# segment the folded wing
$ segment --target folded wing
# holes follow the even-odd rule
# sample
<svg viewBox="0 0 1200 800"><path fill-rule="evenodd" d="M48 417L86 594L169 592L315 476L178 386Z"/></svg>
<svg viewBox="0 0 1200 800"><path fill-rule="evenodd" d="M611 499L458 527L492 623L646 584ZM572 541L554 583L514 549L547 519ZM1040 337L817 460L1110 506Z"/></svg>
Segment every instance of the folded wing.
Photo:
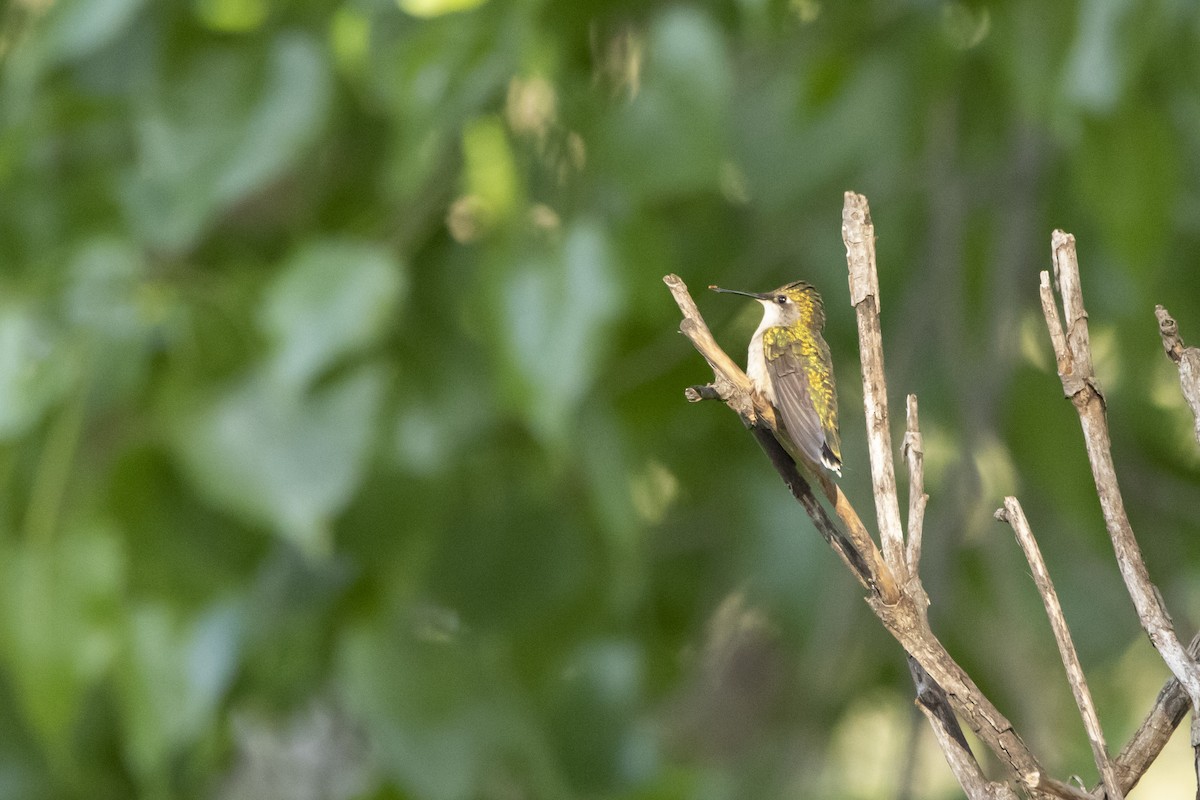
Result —
<svg viewBox="0 0 1200 800"><path fill-rule="evenodd" d="M828 347L819 333L797 336L781 326L764 331L763 340L767 369L770 376L776 405L789 438L810 459L825 466L840 475L841 462L835 387Z"/></svg>

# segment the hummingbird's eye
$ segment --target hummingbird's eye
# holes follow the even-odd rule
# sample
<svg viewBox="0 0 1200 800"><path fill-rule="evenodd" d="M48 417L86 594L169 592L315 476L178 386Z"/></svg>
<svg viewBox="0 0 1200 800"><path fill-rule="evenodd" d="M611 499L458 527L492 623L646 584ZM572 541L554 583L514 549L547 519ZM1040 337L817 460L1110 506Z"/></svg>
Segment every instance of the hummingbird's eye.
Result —
<svg viewBox="0 0 1200 800"><path fill-rule="evenodd" d="M781 294L776 296L776 302L781 305L786 305L788 301L787 295Z"/></svg>

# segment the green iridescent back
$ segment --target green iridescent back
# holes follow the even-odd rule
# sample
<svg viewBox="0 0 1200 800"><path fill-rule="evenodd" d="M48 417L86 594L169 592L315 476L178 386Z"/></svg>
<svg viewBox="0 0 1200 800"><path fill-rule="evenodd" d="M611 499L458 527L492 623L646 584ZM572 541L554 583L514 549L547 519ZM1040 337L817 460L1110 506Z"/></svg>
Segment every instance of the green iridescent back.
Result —
<svg viewBox="0 0 1200 800"><path fill-rule="evenodd" d="M777 400L790 436L798 447L817 460L827 460L822 451L826 449L838 465L841 461L836 388L830 351L821 334L825 321L822 301L816 290L806 283L798 281L780 288L778 292L787 294L799 311L799 325L769 327L763 334L764 354L775 385ZM814 412L820 429L806 423Z"/></svg>

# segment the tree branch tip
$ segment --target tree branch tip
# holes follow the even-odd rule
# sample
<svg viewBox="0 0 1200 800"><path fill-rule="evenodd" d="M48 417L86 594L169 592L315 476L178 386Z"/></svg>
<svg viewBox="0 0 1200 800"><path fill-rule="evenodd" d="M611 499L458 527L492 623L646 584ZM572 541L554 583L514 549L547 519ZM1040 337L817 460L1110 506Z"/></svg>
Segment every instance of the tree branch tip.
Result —
<svg viewBox="0 0 1200 800"><path fill-rule="evenodd" d="M1073 234L1066 232L1061 229L1055 229L1052 233L1052 245L1056 250L1061 246L1073 246L1075 242L1075 238Z"/></svg>
<svg viewBox="0 0 1200 800"><path fill-rule="evenodd" d="M1041 772L1033 772L1023 776L1027 788L1065 800L1093 800L1092 795L1085 791L1069 784L1055 779Z"/></svg>
<svg viewBox="0 0 1200 800"><path fill-rule="evenodd" d="M723 400L720 392L714 384L705 384L703 385L695 385L685 388L684 392L686 400L691 403L700 402L704 400Z"/></svg>
<svg viewBox="0 0 1200 800"><path fill-rule="evenodd" d="M1183 340L1180 336L1180 325L1163 306L1154 306L1154 318L1158 319L1158 334L1163 337L1163 345L1174 360L1178 361L1177 351L1183 351Z"/></svg>

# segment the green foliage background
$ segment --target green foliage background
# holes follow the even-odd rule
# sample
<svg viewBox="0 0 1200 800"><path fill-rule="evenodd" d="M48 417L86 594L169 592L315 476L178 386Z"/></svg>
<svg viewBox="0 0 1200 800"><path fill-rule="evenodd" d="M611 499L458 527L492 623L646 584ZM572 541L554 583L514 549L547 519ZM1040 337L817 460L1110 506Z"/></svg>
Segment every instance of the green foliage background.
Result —
<svg viewBox="0 0 1200 800"><path fill-rule="evenodd" d="M1115 750L1128 737L1166 674L1144 642L1114 569L1073 413L1054 374L1035 290L1054 226L1077 234L1095 346L1131 518L1184 636L1200 617L1200 458L1151 311L1166 302L1189 339L1200 340L1200 13L1187 2L597 2L393 0L9 0L0 26L0 796L39 798L724 798L959 796L911 707L904 660L735 419L719 405L686 406L681 391L707 371L683 338L661 275L758 290L803 277L823 290L841 392L847 492L865 513L871 510L854 334L839 227L843 190L867 193L876 219L892 409L919 393L930 469L925 568L935 629L1057 774L1092 774L1088 752L1031 581L1007 529L990 520L1005 493L1020 495L1058 581ZM696 291L719 337L739 356L756 321L755 308Z"/></svg>

